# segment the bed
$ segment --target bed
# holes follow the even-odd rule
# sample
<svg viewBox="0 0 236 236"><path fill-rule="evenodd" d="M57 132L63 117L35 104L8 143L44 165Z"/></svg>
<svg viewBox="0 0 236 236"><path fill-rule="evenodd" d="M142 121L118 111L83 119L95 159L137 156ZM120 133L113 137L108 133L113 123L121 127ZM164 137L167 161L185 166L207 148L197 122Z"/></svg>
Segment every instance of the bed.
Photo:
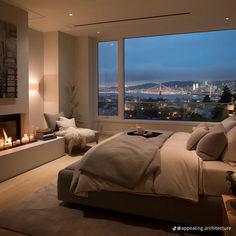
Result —
<svg viewBox="0 0 236 236"><path fill-rule="evenodd" d="M221 195L230 193L228 184L225 180L226 171L230 170L235 171L236 169L232 163L232 160L225 162L221 160L205 160L199 157L199 150L187 150L186 145L192 134L183 132L176 132L170 134L163 143L160 148L160 169L155 171L155 176L149 175L134 188L125 187L100 178L90 173L82 172L82 178L78 175L78 171L86 158L83 157L82 160L71 165L60 171L58 177L58 199L66 202L108 209L165 220L186 224L195 225L205 225L209 226L214 225L222 226L222 216ZM221 156L225 155L231 146L230 142L232 133L236 133L236 121L231 117L231 127L224 131L225 135L229 142L227 147L224 147L224 151ZM104 146L110 139L115 140L120 134L117 135L99 144L90 151L93 156L100 146ZM232 122L235 122L235 127L233 128ZM178 158L183 157L179 163ZM220 137L220 143L222 143L222 137ZM75 184L78 179L81 181Z"/></svg>

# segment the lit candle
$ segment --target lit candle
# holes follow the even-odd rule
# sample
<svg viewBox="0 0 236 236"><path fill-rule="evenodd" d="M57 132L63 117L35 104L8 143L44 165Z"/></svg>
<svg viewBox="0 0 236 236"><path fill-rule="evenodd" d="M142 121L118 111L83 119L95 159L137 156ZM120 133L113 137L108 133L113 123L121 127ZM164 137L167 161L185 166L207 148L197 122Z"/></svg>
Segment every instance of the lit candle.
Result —
<svg viewBox="0 0 236 236"><path fill-rule="evenodd" d="M30 142L34 141L34 135L32 134L30 134L29 138Z"/></svg>
<svg viewBox="0 0 236 236"><path fill-rule="evenodd" d="M24 135L26 142L27 144L29 142L29 138L27 134Z"/></svg>
<svg viewBox="0 0 236 236"><path fill-rule="evenodd" d="M0 139L0 149L1 151L4 147L4 139Z"/></svg>
<svg viewBox="0 0 236 236"><path fill-rule="evenodd" d="M17 146L17 142L15 141L13 141L12 144L13 146Z"/></svg>
<svg viewBox="0 0 236 236"><path fill-rule="evenodd" d="M20 145L21 144L21 140L19 139L17 139L16 142L17 145Z"/></svg>
<svg viewBox="0 0 236 236"><path fill-rule="evenodd" d="M21 140L22 144L29 143L29 138L27 134L24 134L24 135Z"/></svg>

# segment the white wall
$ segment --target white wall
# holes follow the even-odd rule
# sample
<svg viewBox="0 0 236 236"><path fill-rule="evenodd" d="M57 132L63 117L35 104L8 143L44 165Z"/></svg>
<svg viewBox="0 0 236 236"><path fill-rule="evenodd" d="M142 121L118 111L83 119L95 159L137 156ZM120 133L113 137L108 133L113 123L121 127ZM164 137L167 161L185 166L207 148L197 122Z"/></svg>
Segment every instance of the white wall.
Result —
<svg viewBox="0 0 236 236"><path fill-rule="evenodd" d="M1 20L17 25L17 64L18 86L18 97L15 99L0 99L0 115L8 114L21 113L22 115L22 132L27 131L28 127L28 111L29 107L28 92L28 15L26 11L17 8L4 3L1 0L0 5L0 20Z"/></svg>
<svg viewBox="0 0 236 236"><path fill-rule="evenodd" d="M29 30L29 81L33 80L39 84L39 90L37 91L29 91L29 129L32 129L32 125L34 127L40 127L40 128L44 127L44 120L43 116L44 110L44 102L43 98L44 96L43 91L43 87L44 65L44 37L42 32L37 31L30 29Z"/></svg>
<svg viewBox="0 0 236 236"><path fill-rule="evenodd" d="M46 32L48 33L44 33L44 112L47 113L54 113L54 114L59 112L59 68L58 66L59 62L58 41L58 32Z"/></svg>
<svg viewBox="0 0 236 236"><path fill-rule="evenodd" d="M67 117L69 114L69 98L68 89L69 85L74 83L75 79L75 37L61 32L50 32L44 33L29 29L29 80L34 80L39 82L39 91L34 91L29 93L29 113L30 123L29 127L45 127L46 125L43 115L44 112L54 114L63 111Z"/></svg>
<svg viewBox="0 0 236 236"><path fill-rule="evenodd" d="M75 50L76 52L76 66L75 64L76 72L75 70L76 82L78 87L79 109L79 114L82 122L81 126L86 127L93 128L94 112L94 96L97 96L93 89L96 82L94 79L94 70L95 66L94 63L96 59L94 56L95 44L96 43L94 39L90 37L86 36L80 36L82 37L77 37Z"/></svg>
<svg viewBox="0 0 236 236"><path fill-rule="evenodd" d="M73 114L71 114L72 104L70 104L70 100L74 94L71 94L71 88L75 83L75 73L76 67L75 69L76 64L75 59L75 48L76 38L70 35L60 32L59 33L59 63L59 111L63 111L66 116L69 117Z"/></svg>

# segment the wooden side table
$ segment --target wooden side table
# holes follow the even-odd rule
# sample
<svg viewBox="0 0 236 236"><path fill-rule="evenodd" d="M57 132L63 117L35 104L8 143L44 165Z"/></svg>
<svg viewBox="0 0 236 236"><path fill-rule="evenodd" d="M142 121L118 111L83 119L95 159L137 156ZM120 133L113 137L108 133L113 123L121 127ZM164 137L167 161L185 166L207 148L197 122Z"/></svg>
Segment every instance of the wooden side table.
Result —
<svg viewBox="0 0 236 236"><path fill-rule="evenodd" d="M223 222L224 226L228 226L232 228L230 229L232 230L224 231L224 235L227 236L236 236L236 197L232 195L222 195L223 205Z"/></svg>

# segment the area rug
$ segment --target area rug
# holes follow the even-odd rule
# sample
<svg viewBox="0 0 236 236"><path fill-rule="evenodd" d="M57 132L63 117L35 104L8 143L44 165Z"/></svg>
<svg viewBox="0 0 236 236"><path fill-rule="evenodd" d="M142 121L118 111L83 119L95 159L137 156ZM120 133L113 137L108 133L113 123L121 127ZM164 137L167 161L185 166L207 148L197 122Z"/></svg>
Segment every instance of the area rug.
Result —
<svg viewBox="0 0 236 236"><path fill-rule="evenodd" d="M194 235L200 235L191 233L173 231L174 224L162 221L136 216L114 212L107 210L98 209L62 203L63 202L57 200L57 190L56 181L52 183L36 192L29 197L23 200L10 209L0 213L0 227L13 231L22 233L26 235L39 236L68 236L72 235L87 236L123 236L121 235L130 236L161 236Z"/></svg>

